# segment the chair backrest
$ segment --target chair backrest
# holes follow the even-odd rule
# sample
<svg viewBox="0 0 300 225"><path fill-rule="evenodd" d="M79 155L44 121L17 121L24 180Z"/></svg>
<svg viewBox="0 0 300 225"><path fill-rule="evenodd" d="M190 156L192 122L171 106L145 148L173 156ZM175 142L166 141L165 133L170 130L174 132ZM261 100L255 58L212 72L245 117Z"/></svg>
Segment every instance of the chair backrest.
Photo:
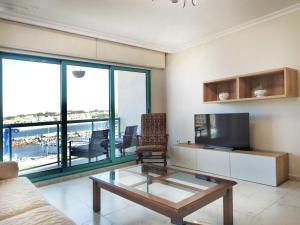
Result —
<svg viewBox="0 0 300 225"><path fill-rule="evenodd" d="M125 130L125 134L123 135L130 136L135 136L137 134L137 130L138 126L136 125L134 126L126 126Z"/></svg>
<svg viewBox="0 0 300 225"><path fill-rule="evenodd" d="M100 130L92 131L91 139L92 138L97 138L108 139L109 131L109 129L103 129L105 130Z"/></svg>
<svg viewBox="0 0 300 225"><path fill-rule="evenodd" d="M136 145L136 140L137 130L138 126L136 125L134 126L127 126L125 129L125 133L123 137L123 148L128 148L132 146Z"/></svg>
<svg viewBox="0 0 300 225"><path fill-rule="evenodd" d="M141 136L143 145L163 145L167 144L166 133L166 114L164 113L151 113L147 114L143 114L141 120Z"/></svg>
<svg viewBox="0 0 300 225"><path fill-rule="evenodd" d="M106 130L102 130L92 131L91 139L90 140L89 147L91 151L103 151L105 147L106 148L107 148L108 142L109 129L104 129Z"/></svg>

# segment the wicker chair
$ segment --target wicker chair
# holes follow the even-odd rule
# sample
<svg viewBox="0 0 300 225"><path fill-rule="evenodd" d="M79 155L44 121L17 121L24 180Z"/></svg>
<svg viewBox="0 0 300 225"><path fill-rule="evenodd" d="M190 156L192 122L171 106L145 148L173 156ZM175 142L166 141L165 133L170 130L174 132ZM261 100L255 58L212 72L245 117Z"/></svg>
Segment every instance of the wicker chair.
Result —
<svg viewBox="0 0 300 225"><path fill-rule="evenodd" d="M142 164L144 159L161 159L164 161L152 161L152 163L164 163L164 167L167 165L166 157L168 138L166 131L166 113L150 113L148 114L143 114L141 120L141 135L137 136L137 149L136 151L137 157L136 161L138 165L140 160ZM146 156L145 152L146 153L151 153L150 157ZM152 155L152 153L157 153L159 154Z"/></svg>

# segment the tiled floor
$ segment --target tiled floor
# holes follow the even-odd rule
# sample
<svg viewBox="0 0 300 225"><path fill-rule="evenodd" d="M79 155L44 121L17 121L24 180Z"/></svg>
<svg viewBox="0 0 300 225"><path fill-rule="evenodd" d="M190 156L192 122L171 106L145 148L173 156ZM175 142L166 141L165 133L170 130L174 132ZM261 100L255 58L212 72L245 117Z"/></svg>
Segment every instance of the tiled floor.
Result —
<svg viewBox="0 0 300 225"><path fill-rule="evenodd" d="M102 208L101 215L92 212L92 183L87 176L57 184L46 186L39 189L49 201L51 203L80 225L98 224L105 225L167 225L171 224L169 218L161 215L106 191L102 190ZM242 181L238 181L238 185L234 186L234 225L300 225L300 181L289 181L277 188L248 182ZM222 200L218 200L187 217L186 220L191 221L196 221L202 224L222 224Z"/></svg>

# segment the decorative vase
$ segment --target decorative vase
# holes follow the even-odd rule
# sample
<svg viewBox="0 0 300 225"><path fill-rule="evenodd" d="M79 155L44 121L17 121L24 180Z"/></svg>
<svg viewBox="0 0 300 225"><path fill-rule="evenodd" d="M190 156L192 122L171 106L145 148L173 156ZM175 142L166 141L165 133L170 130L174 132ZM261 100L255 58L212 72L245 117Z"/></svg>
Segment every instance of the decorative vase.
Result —
<svg viewBox="0 0 300 225"><path fill-rule="evenodd" d="M229 98L229 93L227 92L223 92L219 93L219 99L222 101L230 99Z"/></svg>
<svg viewBox="0 0 300 225"><path fill-rule="evenodd" d="M255 90L254 93L256 97L264 97L267 92L267 90L263 89L259 89L261 90Z"/></svg>

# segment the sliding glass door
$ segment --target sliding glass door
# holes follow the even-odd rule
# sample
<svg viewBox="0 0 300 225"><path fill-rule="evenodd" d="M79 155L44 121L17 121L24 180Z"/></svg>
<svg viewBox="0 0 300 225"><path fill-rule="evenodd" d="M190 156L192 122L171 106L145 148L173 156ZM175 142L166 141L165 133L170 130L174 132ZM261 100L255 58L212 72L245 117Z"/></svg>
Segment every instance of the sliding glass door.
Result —
<svg viewBox="0 0 300 225"><path fill-rule="evenodd" d="M100 161L108 161L110 158L110 146L109 142L110 130L109 95L109 69L93 67L89 66L89 67L77 64L75 65L67 65L67 121L68 159L68 166L83 164Z"/></svg>
<svg viewBox="0 0 300 225"><path fill-rule="evenodd" d="M50 169L59 167L61 158L59 141L60 113L60 65L55 63L30 61L14 59L3 59L2 62L3 71L2 75L3 87L3 161L13 160L18 162L21 171L27 171L34 172L36 168Z"/></svg>
<svg viewBox="0 0 300 225"><path fill-rule="evenodd" d="M115 116L120 119L120 128L116 134L115 143L115 155L117 158L130 156L135 155L136 148L137 142L137 137L141 132L141 115L147 112L147 73L144 71L130 71L126 69L118 68L114 70L114 79L115 101Z"/></svg>
<svg viewBox="0 0 300 225"><path fill-rule="evenodd" d="M141 131L141 114L150 112L150 70L83 62L4 53L0 53L0 127L2 131L0 135L0 161L17 161L22 174L35 174L31 177L50 175L63 172L71 172L80 169L87 169L110 165L135 159L135 153L137 141L137 136Z"/></svg>

